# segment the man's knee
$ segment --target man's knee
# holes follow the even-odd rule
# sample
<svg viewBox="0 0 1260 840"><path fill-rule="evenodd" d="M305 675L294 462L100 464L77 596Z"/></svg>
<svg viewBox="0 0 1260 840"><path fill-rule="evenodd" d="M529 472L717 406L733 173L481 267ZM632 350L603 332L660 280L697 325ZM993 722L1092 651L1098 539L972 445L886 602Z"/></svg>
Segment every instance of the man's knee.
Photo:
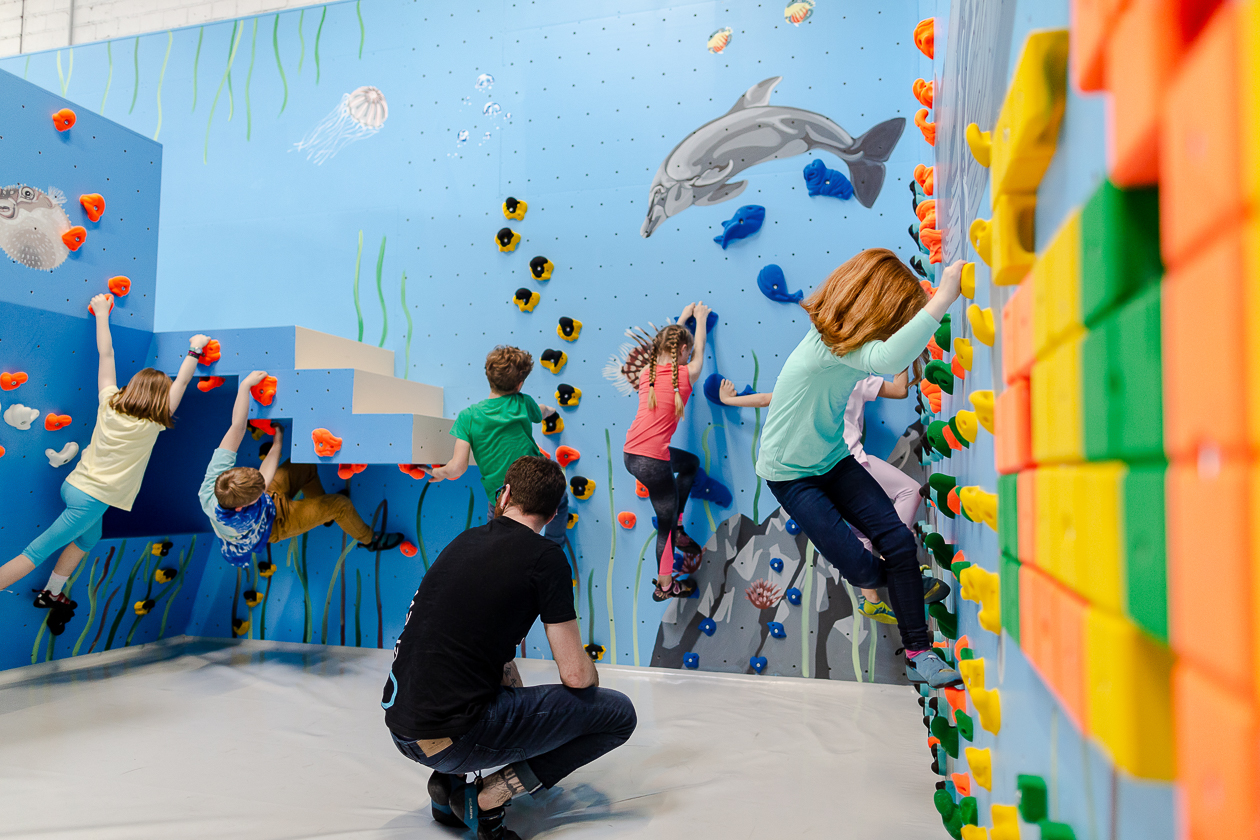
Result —
<svg viewBox="0 0 1260 840"><path fill-rule="evenodd" d="M633 704L629 697L619 691L600 688L601 700L609 710L609 717L612 723L611 732L621 737L623 741L628 740L637 726L637 714Z"/></svg>

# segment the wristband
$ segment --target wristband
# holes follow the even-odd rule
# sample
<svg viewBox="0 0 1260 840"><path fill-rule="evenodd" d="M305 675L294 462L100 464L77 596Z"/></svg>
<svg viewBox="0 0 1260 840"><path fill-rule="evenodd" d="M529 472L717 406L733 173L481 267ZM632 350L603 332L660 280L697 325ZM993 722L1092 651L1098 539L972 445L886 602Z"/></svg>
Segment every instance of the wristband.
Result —
<svg viewBox="0 0 1260 840"><path fill-rule="evenodd" d="M190 348L187 354L189 357L193 357L199 360L201 359L204 351L200 351Z"/></svg>

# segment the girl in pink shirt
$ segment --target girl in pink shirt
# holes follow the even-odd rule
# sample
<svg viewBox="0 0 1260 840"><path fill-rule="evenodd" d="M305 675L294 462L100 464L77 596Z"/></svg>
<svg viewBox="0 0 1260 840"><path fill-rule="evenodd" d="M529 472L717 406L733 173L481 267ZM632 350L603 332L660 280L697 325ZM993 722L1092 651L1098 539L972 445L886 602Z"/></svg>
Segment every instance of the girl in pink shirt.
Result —
<svg viewBox="0 0 1260 840"><path fill-rule="evenodd" d="M695 581L678 579L673 576L674 547L691 556L700 556L702 549L682 528L683 509L699 466L699 460L694 454L671 447L669 443L681 417L695 380L702 370L709 307L696 302L685 307L677 323L658 330L647 354L651 362L640 374L638 386L639 405L636 416L627 434L624 455L626 469L647 489L658 523L656 549L659 572L652 598L659 602L671 597L688 597L695 589ZM697 326L694 338L683 324L694 314Z"/></svg>

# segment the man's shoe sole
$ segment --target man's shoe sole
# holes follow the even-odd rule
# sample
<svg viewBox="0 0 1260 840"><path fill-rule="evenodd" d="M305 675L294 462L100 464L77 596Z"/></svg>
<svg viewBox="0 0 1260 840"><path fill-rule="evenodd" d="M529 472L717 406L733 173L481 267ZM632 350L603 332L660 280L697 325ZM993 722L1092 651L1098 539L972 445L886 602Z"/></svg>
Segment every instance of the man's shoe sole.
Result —
<svg viewBox="0 0 1260 840"><path fill-rule="evenodd" d="M441 783L442 776L431 776L427 786L432 803L431 810L434 820L446 826L458 828L466 828L465 824L453 811L450 806L450 790Z"/></svg>

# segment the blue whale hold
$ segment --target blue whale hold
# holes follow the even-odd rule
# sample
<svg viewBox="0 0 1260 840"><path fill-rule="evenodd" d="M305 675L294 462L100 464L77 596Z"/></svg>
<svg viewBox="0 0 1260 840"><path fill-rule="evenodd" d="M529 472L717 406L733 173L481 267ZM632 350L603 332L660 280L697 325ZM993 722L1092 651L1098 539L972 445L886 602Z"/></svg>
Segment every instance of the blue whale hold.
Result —
<svg viewBox="0 0 1260 840"><path fill-rule="evenodd" d="M804 297L803 291L798 291L791 293L787 292L787 286L783 270L776 264L769 264L760 271L757 278L757 284L761 292L772 301L787 303L799 303Z"/></svg>
<svg viewBox="0 0 1260 840"><path fill-rule="evenodd" d="M836 170L828 169L822 159L816 159L803 168L803 175L806 183L808 194L812 197L818 195L836 197L843 200L849 200L854 194L853 185L845 175Z"/></svg>
<svg viewBox="0 0 1260 840"><path fill-rule="evenodd" d="M690 492L690 497L713 503L722 508L729 508L733 502L733 496L730 490L723 484L707 474L703 469L699 467Z"/></svg>
<svg viewBox="0 0 1260 840"><path fill-rule="evenodd" d="M720 374L715 373L707 377L703 386L703 390L706 398L712 403L716 405L725 407L720 398L720 388L723 378ZM746 386L744 390L738 394L744 396L754 393L752 386Z"/></svg>
<svg viewBox="0 0 1260 840"><path fill-rule="evenodd" d="M718 322L719 317L715 312L711 310L706 319L706 334L712 334ZM693 315L686 320L685 327L694 335L696 331L697 323L695 316Z"/></svg>
<svg viewBox="0 0 1260 840"><path fill-rule="evenodd" d="M721 235L714 237L714 241L719 244L725 250L731 241L745 238L754 234L762 227L765 217L765 207L758 205L747 205L739 208L731 219L722 223L724 229Z"/></svg>

